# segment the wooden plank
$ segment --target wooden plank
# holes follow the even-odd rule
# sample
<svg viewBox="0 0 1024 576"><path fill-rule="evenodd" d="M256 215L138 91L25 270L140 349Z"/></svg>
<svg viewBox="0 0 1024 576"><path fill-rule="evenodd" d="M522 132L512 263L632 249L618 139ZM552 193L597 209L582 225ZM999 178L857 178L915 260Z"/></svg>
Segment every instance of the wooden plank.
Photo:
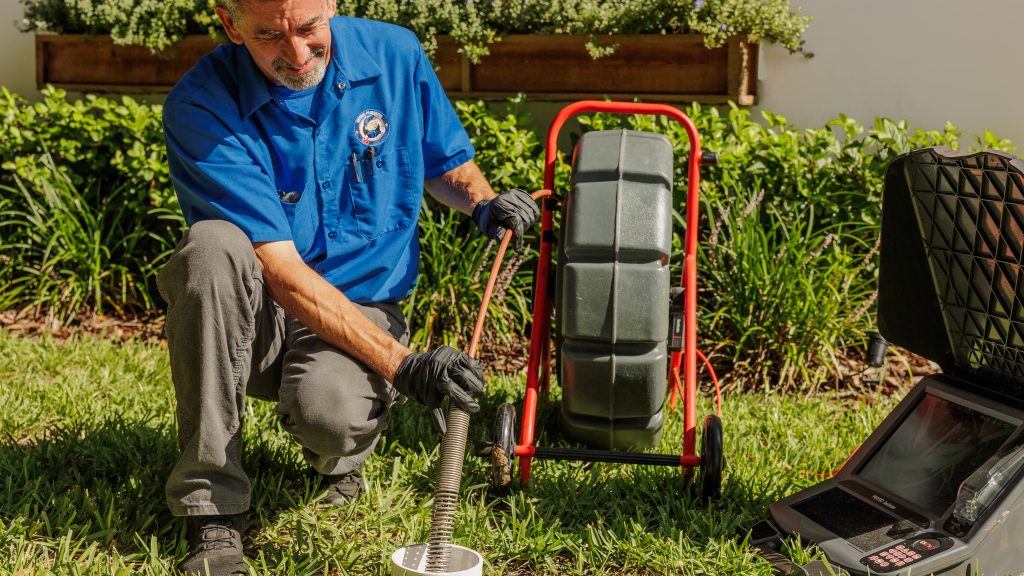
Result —
<svg viewBox="0 0 1024 576"><path fill-rule="evenodd" d="M528 94L529 101L545 102L561 102L581 100L601 100L608 99L616 101L632 101L635 97L645 102L658 102L680 104L695 102L711 104L725 104L731 100L728 95L718 94L651 94L594 92L590 93L571 92L573 93L553 92L549 93L532 93ZM516 94L507 92L458 91L448 91L447 96L451 99L476 99L494 101L506 100Z"/></svg>
<svg viewBox="0 0 1024 576"><path fill-rule="evenodd" d="M472 73L472 69L470 61L463 57L461 61L460 89L465 92L473 91Z"/></svg>
<svg viewBox="0 0 1024 576"><path fill-rule="evenodd" d="M442 86L446 91L462 89L463 63L463 58L458 52L458 44L449 36L438 36L436 49L433 58L436 72Z"/></svg>
<svg viewBox="0 0 1024 576"><path fill-rule="evenodd" d="M196 61L216 46L212 40L204 37L190 38L158 55L152 54L148 49L138 46L117 46L109 37L101 36L92 37L55 35L36 35L37 55L41 61L36 64L43 69L36 77L39 89L48 84L76 91L131 92L167 92Z"/></svg>
<svg viewBox="0 0 1024 576"><path fill-rule="evenodd" d="M36 81L37 89L42 89L45 85L45 72L46 50L46 44L41 41L39 36L37 34L35 41L36 71Z"/></svg>
<svg viewBox="0 0 1024 576"><path fill-rule="evenodd" d="M742 78L743 67L742 58L742 48L738 39L731 39L727 44L727 52L728 56L727 65L727 92L730 99L734 101L739 102L745 83Z"/></svg>
<svg viewBox="0 0 1024 576"><path fill-rule="evenodd" d="M487 92L525 92L529 96L545 93L721 94L727 94L726 67L728 52L726 47L708 50L704 47L702 37L694 35L648 35L599 37L602 45L618 45L613 55L594 60L586 50L587 36L557 35L522 35L506 37L489 47L490 54L471 70L473 90Z"/></svg>
<svg viewBox="0 0 1024 576"><path fill-rule="evenodd" d="M733 39L729 44L729 62L728 67L730 99L740 105L749 106L756 104L757 60L757 45Z"/></svg>
<svg viewBox="0 0 1024 576"><path fill-rule="evenodd" d="M744 60L745 66L744 77L746 82L744 95L738 103L745 106L752 106L757 104L757 91L759 55L759 45L752 43L744 43L746 55Z"/></svg>

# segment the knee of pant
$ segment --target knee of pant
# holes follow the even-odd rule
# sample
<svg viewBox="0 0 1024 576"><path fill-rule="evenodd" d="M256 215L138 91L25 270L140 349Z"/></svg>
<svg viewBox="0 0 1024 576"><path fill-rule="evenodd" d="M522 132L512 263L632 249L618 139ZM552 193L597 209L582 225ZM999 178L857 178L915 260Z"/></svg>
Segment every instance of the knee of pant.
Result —
<svg viewBox="0 0 1024 576"><path fill-rule="evenodd" d="M227 262L254 257L253 247L245 233L238 227L230 222L221 220L209 220L196 223L189 229L182 252L187 252L190 259L208 263L211 259L222 265Z"/></svg>
<svg viewBox="0 0 1024 576"><path fill-rule="evenodd" d="M359 453L372 443L386 425L389 408L386 400L365 398L339 398L340 394L327 398L302 398L301 394L288 406L282 405L282 421L285 428L303 446L322 456L344 456Z"/></svg>
<svg viewBox="0 0 1024 576"><path fill-rule="evenodd" d="M161 292L170 303L181 294L179 290L183 287L186 294L196 292L207 293L211 287L217 287L216 293L232 294L233 290L223 288L238 285L237 279L258 269L252 245L243 231L230 222L217 220L199 222L192 226L179 249L160 273L157 280Z"/></svg>

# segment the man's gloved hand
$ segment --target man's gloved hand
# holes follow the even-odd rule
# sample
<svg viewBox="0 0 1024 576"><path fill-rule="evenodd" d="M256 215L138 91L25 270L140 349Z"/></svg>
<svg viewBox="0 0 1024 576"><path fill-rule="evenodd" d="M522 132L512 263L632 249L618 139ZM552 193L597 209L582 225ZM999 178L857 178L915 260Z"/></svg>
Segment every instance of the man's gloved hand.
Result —
<svg viewBox="0 0 1024 576"><path fill-rule="evenodd" d="M474 209L472 216L474 220L483 233L490 238L497 240L501 239L506 228L512 231L514 235L514 249L518 252L522 247L524 234L536 221L540 213L536 203L529 194L520 189L511 189L493 199L479 202Z"/></svg>
<svg viewBox="0 0 1024 576"><path fill-rule="evenodd" d="M483 394L483 363L451 347L442 346L425 353L412 353L403 360L395 375L393 384L399 392L425 405L434 411L434 419L443 433L444 416L440 406L445 395L460 408L467 413L473 413L479 410L479 404L473 399Z"/></svg>

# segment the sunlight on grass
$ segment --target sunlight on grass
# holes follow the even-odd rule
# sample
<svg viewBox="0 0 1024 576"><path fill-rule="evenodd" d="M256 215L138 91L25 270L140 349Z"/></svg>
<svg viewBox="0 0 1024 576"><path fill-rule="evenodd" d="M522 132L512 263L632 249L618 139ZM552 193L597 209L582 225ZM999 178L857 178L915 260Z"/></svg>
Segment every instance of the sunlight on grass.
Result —
<svg viewBox="0 0 1024 576"><path fill-rule="evenodd" d="M809 398L750 394L725 396L724 417L727 464L722 500L706 508L685 491L681 469L553 462L536 462L532 484L501 500L488 494L486 483L488 465L475 457L467 460L454 541L483 553L487 574L772 574L769 566L745 550L736 530L763 517L770 502L818 480L817 475L835 469L895 404L895 397L871 401L835 401L824 395ZM81 339L64 342L16 338L0 331L0 478L0 574L165 574L185 553L183 524L170 516L163 498L163 482L175 459L173 391L165 351L159 346ZM318 505L316 484L294 443L277 425L272 404L252 400L245 420L246 468L253 480L253 503L245 542L254 574L386 574L386 558L400 546L427 540L438 441L425 410L411 403L397 406L391 427L365 468L370 490L356 505L336 511ZM521 378L491 377L481 413L473 417L471 441L488 435L499 403L522 399ZM557 404L548 404L539 413L539 442L547 446L565 443L558 431ZM671 414L659 451L673 453L681 447L682 415ZM797 557L809 558L817 552L793 543ZM698 413L712 410L705 400Z"/></svg>

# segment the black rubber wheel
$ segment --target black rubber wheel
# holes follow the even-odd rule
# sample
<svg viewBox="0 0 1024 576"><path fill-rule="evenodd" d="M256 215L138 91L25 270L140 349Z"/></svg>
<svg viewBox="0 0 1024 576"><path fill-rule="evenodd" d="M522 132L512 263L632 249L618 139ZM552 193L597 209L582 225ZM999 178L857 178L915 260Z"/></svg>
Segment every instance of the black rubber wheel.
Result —
<svg viewBox="0 0 1024 576"><path fill-rule="evenodd" d="M714 415L710 415L705 419L701 443L699 488L701 499L706 501L717 499L721 493L722 478L725 465L724 456L722 423L719 417Z"/></svg>
<svg viewBox="0 0 1024 576"><path fill-rule="evenodd" d="M515 407L509 403L504 403L499 408L496 416L493 434L493 443L490 455L492 464L490 487L495 494L506 494L510 490L513 478L515 457L514 452L516 444L515 434L516 416Z"/></svg>

